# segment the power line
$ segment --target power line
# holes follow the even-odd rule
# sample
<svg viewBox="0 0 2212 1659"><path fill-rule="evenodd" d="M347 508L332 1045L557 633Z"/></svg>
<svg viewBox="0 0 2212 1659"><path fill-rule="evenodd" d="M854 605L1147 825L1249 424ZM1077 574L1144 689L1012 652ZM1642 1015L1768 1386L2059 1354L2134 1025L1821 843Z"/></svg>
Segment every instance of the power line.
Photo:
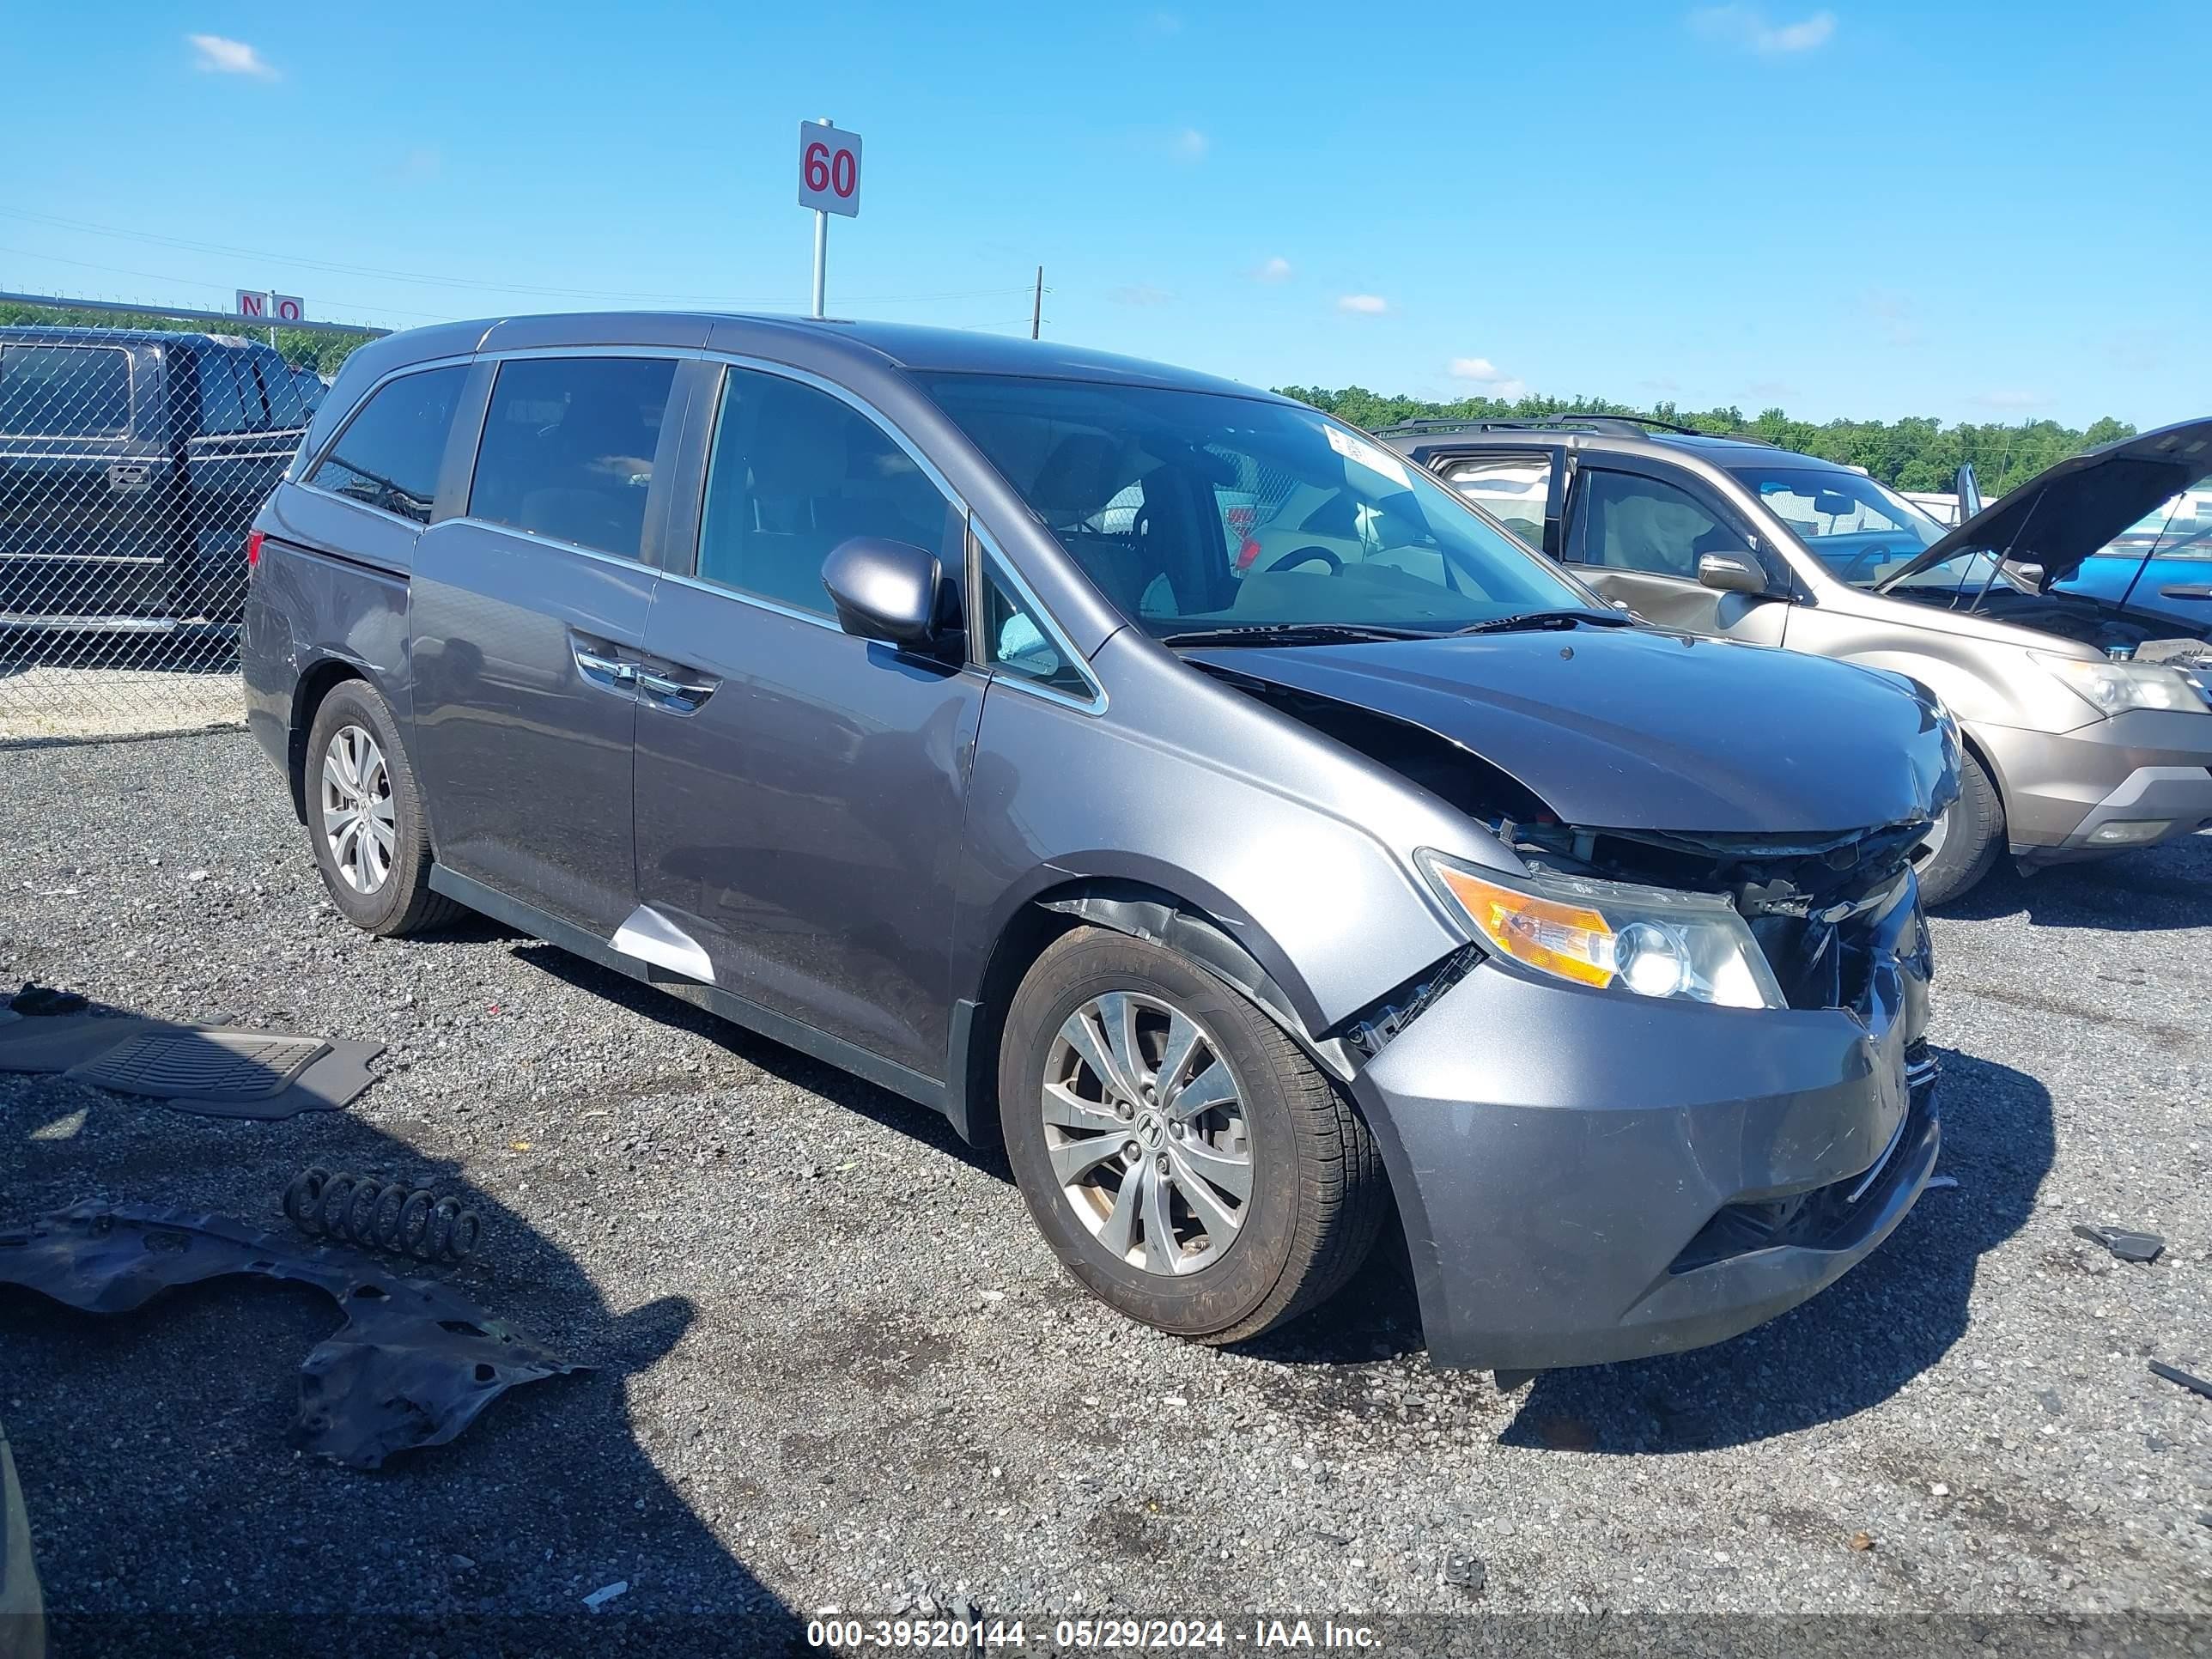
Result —
<svg viewBox="0 0 2212 1659"><path fill-rule="evenodd" d="M429 286L450 290L526 295L574 300L646 301L714 307L799 307L806 301L793 295L736 296L659 292L599 290L436 275L314 258L136 231L1 205L0 216L123 240L260 260L292 267ZM1029 283L1011 286L923 294L884 295L840 300L843 305L922 303L1030 292ZM394 314L426 315L401 310ZM87 264L92 270L112 268Z"/></svg>
<svg viewBox="0 0 2212 1659"><path fill-rule="evenodd" d="M169 275L111 266L0 245L0 254L10 254L24 258L59 264L112 276L122 276L192 288L220 289L219 286L202 280L182 278ZM427 321L447 320L445 313L413 312L403 308L335 300L329 304L345 309L387 312L391 314L415 318ZM160 311L160 306L149 306L149 310Z"/></svg>

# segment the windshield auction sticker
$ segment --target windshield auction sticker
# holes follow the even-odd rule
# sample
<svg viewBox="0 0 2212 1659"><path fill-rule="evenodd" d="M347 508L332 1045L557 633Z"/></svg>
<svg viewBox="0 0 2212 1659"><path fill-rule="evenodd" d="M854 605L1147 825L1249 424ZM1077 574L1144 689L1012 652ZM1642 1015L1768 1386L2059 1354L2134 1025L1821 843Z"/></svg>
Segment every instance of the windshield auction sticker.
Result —
<svg viewBox="0 0 2212 1659"><path fill-rule="evenodd" d="M1411 489L1411 480L1404 465L1397 457L1352 433L1331 425L1323 426L1329 446L1340 454L1394 482L1401 489Z"/></svg>

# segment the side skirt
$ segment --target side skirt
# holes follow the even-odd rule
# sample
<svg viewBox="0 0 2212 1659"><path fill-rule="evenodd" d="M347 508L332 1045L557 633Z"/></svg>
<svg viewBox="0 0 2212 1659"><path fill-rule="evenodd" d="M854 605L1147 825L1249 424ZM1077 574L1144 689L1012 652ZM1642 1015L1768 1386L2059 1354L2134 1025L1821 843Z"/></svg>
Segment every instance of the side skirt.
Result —
<svg viewBox="0 0 2212 1659"><path fill-rule="evenodd" d="M438 864L432 866L430 888L460 904L563 951L655 988L765 1037L951 1116L954 1103L945 1085L846 1041L720 988L628 955L592 933Z"/></svg>

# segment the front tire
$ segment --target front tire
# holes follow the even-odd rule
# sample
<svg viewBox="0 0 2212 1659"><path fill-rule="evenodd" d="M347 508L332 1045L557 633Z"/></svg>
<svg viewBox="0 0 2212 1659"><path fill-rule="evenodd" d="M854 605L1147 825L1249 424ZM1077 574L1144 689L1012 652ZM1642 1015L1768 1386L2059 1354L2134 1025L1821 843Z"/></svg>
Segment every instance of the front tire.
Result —
<svg viewBox="0 0 2212 1659"><path fill-rule="evenodd" d="M305 788L311 844L333 903L356 927L380 936L399 937L427 930L451 920L460 908L428 888L433 860L419 793L395 718L382 696L365 681L349 678L333 688L317 709L309 736Z"/></svg>
<svg viewBox="0 0 2212 1659"><path fill-rule="evenodd" d="M1127 1316L1165 1331L1211 1344L1246 1340L1301 1316L1340 1289L1368 1256L1390 1199L1371 1133L1336 1087L1271 1020L1221 981L1178 954L1148 942L1086 927L1061 936L1035 963L1012 999L1000 1055L1000 1115L1009 1159L1034 1218L1065 1267L1097 1297Z"/></svg>
<svg viewBox="0 0 2212 1659"><path fill-rule="evenodd" d="M2006 820L2001 799L1989 775L1971 752L1961 752L1960 794L1940 821L1925 848L1918 868L1923 903L1929 908L1963 896L1988 874L2005 842Z"/></svg>

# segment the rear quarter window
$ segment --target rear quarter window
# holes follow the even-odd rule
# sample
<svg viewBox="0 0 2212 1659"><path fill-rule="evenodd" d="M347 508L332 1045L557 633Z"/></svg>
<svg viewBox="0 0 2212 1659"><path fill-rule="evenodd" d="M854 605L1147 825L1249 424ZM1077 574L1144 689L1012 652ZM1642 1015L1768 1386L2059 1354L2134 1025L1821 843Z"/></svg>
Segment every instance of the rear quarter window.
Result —
<svg viewBox="0 0 2212 1659"><path fill-rule="evenodd" d="M28 437L118 437L130 431L131 366L128 352L120 347L0 343L0 434Z"/></svg>
<svg viewBox="0 0 2212 1659"><path fill-rule="evenodd" d="M429 521L445 452L467 372L465 366L455 365L401 375L384 384L367 399L308 477L308 483L422 525Z"/></svg>

